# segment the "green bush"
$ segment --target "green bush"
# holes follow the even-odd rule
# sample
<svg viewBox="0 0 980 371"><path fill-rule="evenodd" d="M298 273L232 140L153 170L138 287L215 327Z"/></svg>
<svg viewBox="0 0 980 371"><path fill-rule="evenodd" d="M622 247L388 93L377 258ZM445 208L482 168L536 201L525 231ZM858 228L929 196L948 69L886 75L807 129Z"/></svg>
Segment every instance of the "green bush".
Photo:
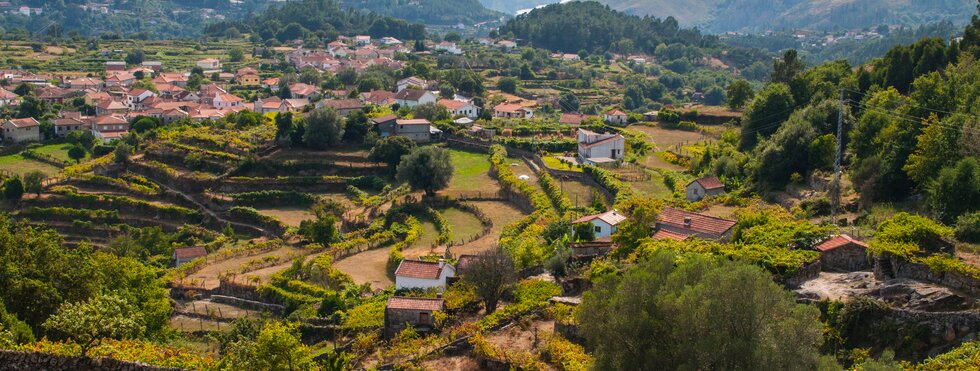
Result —
<svg viewBox="0 0 980 371"><path fill-rule="evenodd" d="M963 242L976 243L980 243L980 211L962 215L957 219L954 233L956 238Z"/></svg>

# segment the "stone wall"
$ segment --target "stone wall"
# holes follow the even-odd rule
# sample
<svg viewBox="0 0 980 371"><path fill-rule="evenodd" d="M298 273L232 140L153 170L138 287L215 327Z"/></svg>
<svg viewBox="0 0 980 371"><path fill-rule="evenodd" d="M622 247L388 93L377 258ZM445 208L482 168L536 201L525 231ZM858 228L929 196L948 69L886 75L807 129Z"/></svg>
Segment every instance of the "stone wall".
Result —
<svg viewBox="0 0 980 371"><path fill-rule="evenodd" d="M28 371L43 370L47 371L94 370L139 371L158 371L181 370L176 368L163 368L139 363L129 362L108 358L94 358L70 356L62 356L45 353L20 352L5 350L0 350L0 371Z"/></svg>
<svg viewBox="0 0 980 371"><path fill-rule="evenodd" d="M791 274L784 275L779 277L779 281L789 288L797 288L805 282L817 278L822 270L821 262L817 260L801 267Z"/></svg>
<svg viewBox="0 0 980 371"><path fill-rule="evenodd" d="M920 263L910 262L895 256L890 255L875 258L874 265L874 272L877 279L881 280L885 280L893 278L906 278L938 284L976 296L980 296L980 279L974 278L955 271L941 272L933 272L927 265Z"/></svg>

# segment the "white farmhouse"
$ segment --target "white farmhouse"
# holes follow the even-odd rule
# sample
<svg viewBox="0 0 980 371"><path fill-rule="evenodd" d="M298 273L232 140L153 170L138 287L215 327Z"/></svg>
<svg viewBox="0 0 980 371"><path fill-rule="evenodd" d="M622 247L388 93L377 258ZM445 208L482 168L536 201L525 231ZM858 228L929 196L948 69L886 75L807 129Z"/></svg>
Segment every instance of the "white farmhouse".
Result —
<svg viewBox="0 0 980 371"><path fill-rule="evenodd" d="M477 118L482 110L471 102L473 101L468 100L441 99L436 103L445 107L450 112L453 117L457 117L461 116L471 118Z"/></svg>
<svg viewBox="0 0 980 371"><path fill-rule="evenodd" d="M619 134L602 134L583 129L578 129L578 153L581 160L586 163L593 165L607 163L614 163L623 160L625 153L625 138Z"/></svg>
<svg viewBox="0 0 980 371"><path fill-rule="evenodd" d="M437 97L431 91L412 89L405 89L398 92L394 97L396 102L400 106L414 107L418 105L437 102Z"/></svg>
<svg viewBox="0 0 980 371"><path fill-rule="evenodd" d="M401 262L395 272L395 285L396 289L404 289L419 288L423 289L432 288L445 288L447 278L456 276L456 271L454 267L443 260L436 262L429 262L417 260L410 260L406 259Z"/></svg>
<svg viewBox="0 0 980 371"><path fill-rule="evenodd" d="M586 216L578 219L573 222L573 225L576 225L586 223L592 223L595 234L596 240L601 240L610 236L618 230L617 225L626 220L627 218L619 213L615 210L611 210L604 213Z"/></svg>
<svg viewBox="0 0 980 371"><path fill-rule="evenodd" d="M462 50L457 44L450 42L445 42L445 41L436 45L435 48L436 51L442 51L451 54L455 55L459 55L464 54Z"/></svg>

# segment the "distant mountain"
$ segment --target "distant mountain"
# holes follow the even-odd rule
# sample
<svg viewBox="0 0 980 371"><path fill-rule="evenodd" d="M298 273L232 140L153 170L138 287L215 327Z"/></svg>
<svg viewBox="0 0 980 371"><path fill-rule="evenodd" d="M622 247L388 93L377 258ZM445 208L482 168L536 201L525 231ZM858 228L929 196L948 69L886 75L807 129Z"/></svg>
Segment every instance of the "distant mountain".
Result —
<svg viewBox="0 0 980 371"><path fill-rule="evenodd" d="M972 0L688 0L684 1L670 0L597 0L617 10L636 15L650 15L662 18L673 17L683 26L696 26L711 33L721 33L731 31L756 32L770 30L795 29L837 30L873 27L881 24L910 26L916 26L948 19L956 24L965 24L975 12L976 1ZM512 14L518 10L555 2L555 0L481 0L486 7Z"/></svg>
<svg viewBox="0 0 980 371"><path fill-rule="evenodd" d="M430 25L455 25L461 23L465 25L470 25L485 21L497 19L506 14L485 8L478 0L340 0L343 6L349 8L369 11L406 20L410 22L424 23Z"/></svg>

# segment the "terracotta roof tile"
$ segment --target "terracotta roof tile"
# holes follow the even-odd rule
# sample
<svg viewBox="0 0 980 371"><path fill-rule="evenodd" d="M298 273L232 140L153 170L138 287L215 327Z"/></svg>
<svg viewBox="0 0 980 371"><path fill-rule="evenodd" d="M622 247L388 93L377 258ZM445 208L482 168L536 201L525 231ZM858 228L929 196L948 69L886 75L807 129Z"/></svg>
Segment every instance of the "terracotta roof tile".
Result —
<svg viewBox="0 0 980 371"><path fill-rule="evenodd" d="M737 222L733 220L724 219L667 207L662 210L657 219L658 224L665 224L677 228L682 228L694 232L711 234L720 236L733 227ZM691 221L690 226L685 226L685 221L688 217Z"/></svg>
<svg viewBox="0 0 980 371"><path fill-rule="evenodd" d="M829 239L817 245L816 249L820 251L828 251L836 249L851 244L867 249L868 245L861 241L855 240L851 236L844 234L840 234Z"/></svg>
<svg viewBox="0 0 980 371"><path fill-rule="evenodd" d="M444 300L435 298L421 298L397 297L398 296L389 298L386 306L387 309L421 310L436 311L442 310L444 305Z"/></svg>
<svg viewBox="0 0 980 371"><path fill-rule="evenodd" d="M174 249L176 258L181 259L191 259L206 256L207 254L205 247L201 246L194 246L196 247L178 248Z"/></svg>
<svg viewBox="0 0 980 371"><path fill-rule="evenodd" d="M687 235L676 233L670 231L664 230L658 230L652 237L657 240L669 239L678 241L682 241L690 237Z"/></svg>
<svg viewBox="0 0 980 371"><path fill-rule="evenodd" d="M395 273L395 276L425 279L437 279L440 277L443 268L440 262L429 262L417 260L409 260L405 259L400 263Z"/></svg>
<svg viewBox="0 0 980 371"><path fill-rule="evenodd" d="M726 186L721 182L719 178L711 176L712 177L704 177L696 180L691 183L698 182L704 189L708 190L713 189L723 188Z"/></svg>

